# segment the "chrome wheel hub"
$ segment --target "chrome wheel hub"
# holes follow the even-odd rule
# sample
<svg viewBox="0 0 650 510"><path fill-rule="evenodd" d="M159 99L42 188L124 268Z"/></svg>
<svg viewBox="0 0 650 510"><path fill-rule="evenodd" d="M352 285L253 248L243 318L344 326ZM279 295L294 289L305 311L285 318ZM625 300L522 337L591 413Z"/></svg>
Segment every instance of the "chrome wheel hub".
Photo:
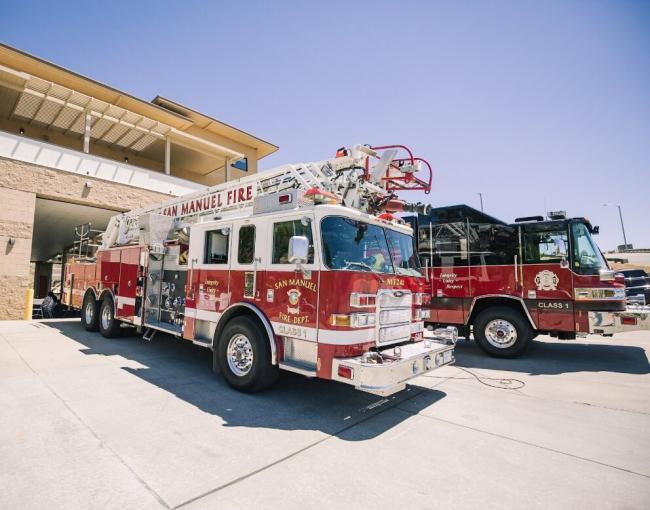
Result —
<svg viewBox="0 0 650 510"><path fill-rule="evenodd" d="M502 349L510 347L515 344L517 337L517 331L513 324L508 321L501 319L495 319L488 323L485 328L485 337L492 346Z"/></svg>
<svg viewBox="0 0 650 510"><path fill-rule="evenodd" d="M244 376L249 373L252 367L254 358L252 345L249 339L244 334L237 334L232 337L228 343L226 355L229 368L232 373L240 377Z"/></svg>
<svg viewBox="0 0 650 510"><path fill-rule="evenodd" d="M109 306L104 306L102 307L101 318L102 327L105 331L109 328L111 319L111 311Z"/></svg>
<svg viewBox="0 0 650 510"><path fill-rule="evenodd" d="M95 311L93 302L92 301L88 301L84 309L84 319L87 325L92 323Z"/></svg>

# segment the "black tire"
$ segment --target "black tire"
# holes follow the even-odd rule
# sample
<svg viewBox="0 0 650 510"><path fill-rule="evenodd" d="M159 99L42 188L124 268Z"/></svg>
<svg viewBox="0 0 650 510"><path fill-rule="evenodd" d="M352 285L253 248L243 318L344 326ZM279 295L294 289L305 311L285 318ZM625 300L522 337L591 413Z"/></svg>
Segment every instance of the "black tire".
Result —
<svg viewBox="0 0 650 510"><path fill-rule="evenodd" d="M113 338L119 336L121 329L120 327L121 323L115 316L114 310L115 310L113 298L109 295L104 297L101 303L98 319L99 325L99 330L102 335L107 338Z"/></svg>
<svg viewBox="0 0 650 510"><path fill-rule="evenodd" d="M275 383L279 375L279 367L272 364L271 351L267 336L256 321L248 317L241 316L228 321L217 340L217 345L214 351L215 364L230 386L242 392L254 392L263 390ZM231 342L239 343L239 351L243 356L237 360L233 358L229 364L228 349ZM246 354L252 352L252 360L250 364L246 363Z"/></svg>
<svg viewBox="0 0 650 510"><path fill-rule="evenodd" d="M96 301L92 292L88 292L84 297L81 310L81 325L88 331L97 331L98 327L99 309L98 302Z"/></svg>
<svg viewBox="0 0 650 510"><path fill-rule="evenodd" d="M497 306L480 312L473 323L473 330L474 338L482 350L492 356L502 358L512 358L522 355L534 337L535 333L526 317L519 312L508 307ZM493 321L501 321L494 324Z"/></svg>

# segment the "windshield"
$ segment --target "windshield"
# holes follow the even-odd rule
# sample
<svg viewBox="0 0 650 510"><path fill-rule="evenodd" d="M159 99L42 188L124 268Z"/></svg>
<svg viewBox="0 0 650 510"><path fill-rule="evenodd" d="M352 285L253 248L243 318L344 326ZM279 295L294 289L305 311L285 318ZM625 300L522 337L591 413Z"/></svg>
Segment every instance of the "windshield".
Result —
<svg viewBox="0 0 650 510"><path fill-rule="evenodd" d="M599 273L600 269L608 268L606 262L599 249L594 242L592 237L587 228L583 223L572 223L573 247L573 261L574 271L579 274L588 275L594 275Z"/></svg>
<svg viewBox="0 0 650 510"><path fill-rule="evenodd" d="M384 231L381 227L342 217L327 217L321 223L322 232L324 257L325 265L332 269L353 270L362 270L383 273L393 273L393 268Z"/></svg>
<svg viewBox="0 0 650 510"><path fill-rule="evenodd" d="M321 224L323 242L324 262L328 268L342 270L369 271L377 273L394 273L406 275L419 276L419 264L414 249L412 236L390 230L371 224L343 217L326 217Z"/></svg>
<svg viewBox="0 0 650 510"><path fill-rule="evenodd" d="M390 252L396 273L409 276L420 276L420 266L418 258L415 253L413 239L410 235L387 229L385 231L387 238Z"/></svg>

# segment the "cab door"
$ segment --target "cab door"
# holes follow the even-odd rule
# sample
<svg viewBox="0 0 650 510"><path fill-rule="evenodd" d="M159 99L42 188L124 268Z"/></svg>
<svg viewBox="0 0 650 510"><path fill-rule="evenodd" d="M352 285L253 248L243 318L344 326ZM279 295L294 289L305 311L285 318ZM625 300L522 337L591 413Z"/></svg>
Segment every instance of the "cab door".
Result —
<svg viewBox="0 0 650 510"><path fill-rule="evenodd" d="M470 275L467 222L454 222L435 225L430 229L431 261L431 272L432 292L431 307L435 313L431 316L430 321L451 324L463 324L470 292Z"/></svg>
<svg viewBox="0 0 650 510"><path fill-rule="evenodd" d="M186 312L186 317L213 322L217 322L222 313L231 304L230 289L230 270L232 259L232 223L210 223L196 225L191 228L189 255L189 270L190 276Z"/></svg>
<svg viewBox="0 0 650 510"><path fill-rule="evenodd" d="M265 289L265 280L266 272L262 269L268 261L264 260L267 243L268 220L252 219L247 219L233 223L233 253L230 268L230 290L232 302L248 301L258 306L263 302L263 289Z"/></svg>
<svg viewBox="0 0 650 510"><path fill-rule="evenodd" d="M569 237L566 222L546 222L538 224L534 223L522 225L522 250L523 262L521 270L523 298L532 313L533 319L537 321L537 329L552 331L574 331L573 304L573 277L569 263L570 253Z"/></svg>
<svg viewBox="0 0 650 510"><path fill-rule="evenodd" d="M318 252L314 247L315 232L313 215L298 214L294 213L273 218L268 225L269 232L265 250L267 272L264 278L264 284L260 289L265 311L278 335L304 340L314 343L314 353L317 339L318 315L318 288L319 284L318 259ZM299 268L295 263L288 262L289 242L292 236L305 236L309 242L309 252L308 261Z"/></svg>

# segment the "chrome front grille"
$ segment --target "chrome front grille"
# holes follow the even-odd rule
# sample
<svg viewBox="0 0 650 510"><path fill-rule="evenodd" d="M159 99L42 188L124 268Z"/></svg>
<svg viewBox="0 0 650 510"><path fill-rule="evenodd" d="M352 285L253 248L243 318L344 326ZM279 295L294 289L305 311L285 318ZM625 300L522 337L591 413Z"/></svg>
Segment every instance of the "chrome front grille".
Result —
<svg viewBox="0 0 650 510"><path fill-rule="evenodd" d="M377 345L384 345L406 341L410 338L411 332L410 321L411 323L412 307L413 297L411 291L399 289L384 289L379 291L377 298L378 301L376 326L377 332L376 339Z"/></svg>
<svg viewBox="0 0 650 510"><path fill-rule="evenodd" d="M406 307L411 308L412 306L413 297L411 291L407 290L395 290L385 289L378 292L379 309L386 308L401 308Z"/></svg>
<svg viewBox="0 0 650 510"><path fill-rule="evenodd" d="M379 324L397 324L402 323L409 322L411 318L411 308L401 308L399 309L394 309L384 310L380 311L379 316Z"/></svg>

